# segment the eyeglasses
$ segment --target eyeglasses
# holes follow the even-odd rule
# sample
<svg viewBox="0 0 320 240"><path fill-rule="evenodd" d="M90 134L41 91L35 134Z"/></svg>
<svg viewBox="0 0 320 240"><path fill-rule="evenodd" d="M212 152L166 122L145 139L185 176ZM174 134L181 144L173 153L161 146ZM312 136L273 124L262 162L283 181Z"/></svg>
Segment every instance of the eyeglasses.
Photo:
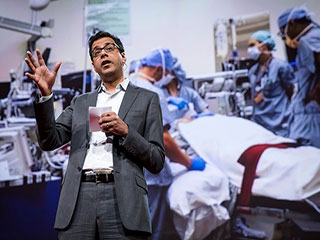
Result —
<svg viewBox="0 0 320 240"><path fill-rule="evenodd" d="M100 48L95 48L92 50L92 54L94 58L101 56L103 52L102 50L103 50L107 53L109 53L113 51L117 48L117 49L121 49L120 48L116 43L107 43L104 47Z"/></svg>

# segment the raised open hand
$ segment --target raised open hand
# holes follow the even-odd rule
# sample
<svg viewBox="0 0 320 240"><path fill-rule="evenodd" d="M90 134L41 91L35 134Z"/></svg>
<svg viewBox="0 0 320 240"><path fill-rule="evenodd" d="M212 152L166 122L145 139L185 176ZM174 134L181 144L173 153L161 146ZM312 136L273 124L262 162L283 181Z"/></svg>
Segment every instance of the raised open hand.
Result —
<svg viewBox="0 0 320 240"><path fill-rule="evenodd" d="M62 62L57 62L54 67L52 71L52 72L48 69L45 63L39 50L40 49L36 49L36 52L39 64L37 62L30 52L28 50L27 54L29 58L25 58L25 61L33 74L27 73L25 75L32 79L36 84L40 91L42 96L47 96L51 94L52 92L52 87L54 84L57 73L60 67Z"/></svg>

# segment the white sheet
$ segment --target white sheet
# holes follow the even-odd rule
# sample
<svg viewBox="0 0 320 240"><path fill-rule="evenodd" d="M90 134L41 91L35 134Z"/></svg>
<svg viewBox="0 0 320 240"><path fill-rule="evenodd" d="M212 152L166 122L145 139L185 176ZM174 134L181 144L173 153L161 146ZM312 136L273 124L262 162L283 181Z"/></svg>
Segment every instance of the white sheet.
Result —
<svg viewBox="0 0 320 240"><path fill-rule="evenodd" d="M215 165L210 162L208 162L204 171L187 171L181 168L177 172L175 168L180 168L175 163L171 165L173 172L176 174L173 181L168 190L167 198L170 208L175 212L174 217L174 221L176 229L182 239L203 239L213 230L229 219L228 210L221 205L222 202L230 199L228 184L229 184L227 176L220 171Z"/></svg>
<svg viewBox="0 0 320 240"><path fill-rule="evenodd" d="M222 172L228 176L232 184L241 187L242 178L244 169L237 161L241 154L249 147L253 145L267 143L272 144L284 142L293 142L293 140L275 135L257 124L245 119L234 117L229 117L220 115L216 115L212 117L205 117L197 119L189 123L180 123L179 127L182 135L190 144L193 148L205 161L214 163ZM300 200L308 197L315 193L320 191L320 149L313 147L300 147L298 148L278 149L272 148L268 149L262 154L257 167L257 174L259 178L255 180L252 191L254 195L260 195L270 197L277 199L296 200Z"/></svg>

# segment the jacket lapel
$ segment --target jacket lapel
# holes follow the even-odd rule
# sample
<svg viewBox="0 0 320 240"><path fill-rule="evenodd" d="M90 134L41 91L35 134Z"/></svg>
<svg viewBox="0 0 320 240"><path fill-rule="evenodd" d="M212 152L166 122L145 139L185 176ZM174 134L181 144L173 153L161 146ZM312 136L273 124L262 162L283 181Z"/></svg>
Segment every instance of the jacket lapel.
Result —
<svg viewBox="0 0 320 240"><path fill-rule="evenodd" d="M118 116L123 120L126 116L132 105L137 97L139 93L139 89L134 85L130 83L129 83L125 94L119 110Z"/></svg>

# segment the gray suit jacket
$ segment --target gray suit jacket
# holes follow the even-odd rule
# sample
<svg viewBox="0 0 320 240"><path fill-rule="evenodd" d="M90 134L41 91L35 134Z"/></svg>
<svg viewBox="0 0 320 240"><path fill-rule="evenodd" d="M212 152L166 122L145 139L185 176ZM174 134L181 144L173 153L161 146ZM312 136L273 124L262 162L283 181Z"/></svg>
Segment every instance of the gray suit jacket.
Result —
<svg viewBox="0 0 320 240"><path fill-rule="evenodd" d="M163 167L164 161L163 131L161 111L158 96L154 93L145 89L137 87L130 83L127 88L118 115L129 127L128 135L124 138L118 136L114 136L113 147L113 156L116 194L119 207L120 215L124 227L130 230L142 231L151 233L151 227L146 182L144 177L143 168L147 169L153 173L159 173ZM56 229L65 229L69 224L74 211L77 200L81 177L81 173L90 140L88 107L96 105L98 90L92 92L80 95L74 98L71 103L55 121L53 107L53 101L52 99L42 103L35 102L34 105L37 123L39 143L42 149L46 151L54 149L70 141L71 141L71 148L68 166L62 185L55 224Z"/></svg>

